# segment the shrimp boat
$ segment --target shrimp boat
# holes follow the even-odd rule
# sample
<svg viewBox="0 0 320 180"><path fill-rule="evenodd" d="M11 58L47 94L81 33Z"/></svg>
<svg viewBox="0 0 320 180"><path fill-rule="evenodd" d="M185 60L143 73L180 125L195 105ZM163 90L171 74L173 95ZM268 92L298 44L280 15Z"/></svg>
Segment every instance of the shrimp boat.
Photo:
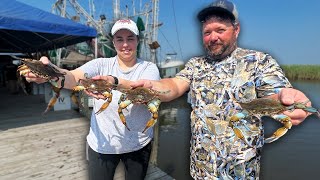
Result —
<svg viewBox="0 0 320 180"><path fill-rule="evenodd" d="M164 61L159 63L158 67L159 67L161 77L163 78L167 78L174 77L179 71L183 69L185 62L176 58L177 54L178 53L168 53L165 60Z"/></svg>
<svg viewBox="0 0 320 180"><path fill-rule="evenodd" d="M105 13L100 14L99 17L95 18L96 14L94 0L84 1L90 4L85 8L76 0L57 0L52 7L52 13L57 14L62 16L95 28L99 34L98 37L89 42L86 42L60 49L55 51L52 59L55 59L57 65L62 66L67 64L71 64L73 68L77 67L94 58L103 57L111 57L116 54L111 37L109 34L111 28L115 21L121 18L128 18L136 22L140 33L140 41L138 49L138 57L153 62L157 64L157 50L160 46L157 39L158 33L158 29L163 23L158 23L159 5L159 0L144 1L140 0L138 4L133 0L122 1L122 3L118 0L113 0L111 5L107 4L105 0L99 0L99 8L106 10L110 8L109 14Z"/></svg>

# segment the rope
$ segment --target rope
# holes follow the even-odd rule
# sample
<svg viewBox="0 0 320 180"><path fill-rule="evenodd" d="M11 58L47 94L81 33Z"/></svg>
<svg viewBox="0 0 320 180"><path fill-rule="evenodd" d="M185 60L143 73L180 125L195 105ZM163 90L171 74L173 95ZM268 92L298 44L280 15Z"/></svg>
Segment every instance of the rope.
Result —
<svg viewBox="0 0 320 180"><path fill-rule="evenodd" d="M182 59L180 60L183 60L183 56L181 46L179 35L176 21L176 17L175 13L174 2L175 1L171 0L172 1L172 5L174 20L175 26L177 37L178 43L180 54Z"/></svg>

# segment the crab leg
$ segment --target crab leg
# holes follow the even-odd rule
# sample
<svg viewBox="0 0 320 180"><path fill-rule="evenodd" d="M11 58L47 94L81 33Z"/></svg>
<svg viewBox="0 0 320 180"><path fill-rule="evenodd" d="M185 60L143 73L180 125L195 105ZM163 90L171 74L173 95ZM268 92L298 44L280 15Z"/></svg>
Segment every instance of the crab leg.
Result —
<svg viewBox="0 0 320 180"><path fill-rule="evenodd" d="M147 129L153 126L155 126L153 125L157 122L158 116L158 109L160 105L161 101L159 99L156 99L152 100L152 101L148 103L148 108L151 113L152 113L152 117L151 118L146 124L146 126L142 132L144 133Z"/></svg>
<svg viewBox="0 0 320 180"><path fill-rule="evenodd" d="M244 118L248 116L248 113L242 112L243 113L238 113L230 117L230 122L234 122L239 121Z"/></svg>
<svg viewBox="0 0 320 180"><path fill-rule="evenodd" d="M79 103L77 98L75 94L77 92L81 91L85 89L83 86L75 86L72 90L72 92L70 96L72 101L73 101L73 103L77 105L79 108L80 104L81 103Z"/></svg>
<svg viewBox="0 0 320 180"><path fill-rule="evenodd" d="M282 127L278 129L273 133L273 135L267 138L265 138L265 143L271 143L275 141L284 135L288 130L287 128L283 127Z"/></svg>
<svg viewBox="0 0 320 180"><path fill-rule="evenodd" d="M314 113L315 114L320 118L320 114L319 110L315 109L317 108L309 107L305 107L307 108L302 109L310 113Z"/></svg>
<svg viewBox="0 0 320 180"><path fill-rule="evenodd" d="M30 72L30 70L26 65L22 65L18 67L17 71L19 71L19 75L22 76L20 75L24 75Z"/></svg>
<svg viewBox="0 0 320 180"><path fill-rule="evenodd" d="M52 85L52 88L55 93L55 96L52 97L49 102L46 109L42 114L43 115L45 114L53 107L57 100L60 95L60 88L56 88L56 87Z"/></svg>
<svg viewBox="0 0 320 180"><path fill-rule="evenodd" d="M65 80L65 76L63 76L61 82L61 87L59 88L63 88L64 86ZM56 83L59 79L59 78L56 80Z"/></svg>
<svg viewBox="0 0 320 180"><path fill-rule="evenodd" d="M107 100L100 108L95 114L98 114L105 110L109 105L112 100L112 92L108 93L110 92L105 92L104 91L103 96L107 98Z"/></svg>
<svg viewBox="0 0 320 180"><path fill-rule="evenodd" d="M82 86L75 86L72 90L77 92L80 91L84 90L85 88Z"/></svg>
<svg viewBox="0 0 320 180"><path fill-rule="evenodd" d="M301 103L295 103L295 104L288 107L289 112L290 111L293 111L295 109L303 109L304 111L308 111L307 112L316 114L319 118L320 117L320 113L319 110L315 109L317 108L311 107L306 106L307 103L311 101L309 100L305 101L307 102Z"/></svg>
<svg viewBox="0 0 320 180"><path fill-rule="evenodd" d="M118 112L120 119L127 129L130 131L130 130L127 125L125 117L122 111L125 108L132 103L130 100L123 101L121 100L125 99L125 94L122 94L118 104L119 104Z"/></svg>
<svg viewBox="0 0 320 180"><path fill-rule="evenodd" d="M29 68L27 66L23 64L24 65L20 65L17 70L18 71L25 70Z"/></svg>
<svg viewBox="0 0 320 180"><path fill-rule="evenodd" d="M26 86L24 82L23 76L18 76L18 82L23 91L26 95L30 95L29 94L26 90Z"/></svg>
<svg viewBox="0 0 320 180"><path fill-rule="evenodd" d="M233 124L236 122L240 121L242 119L247 117L248 116L248 112L244 111L242 113L238 113L232 116L231 116L230 120L229 125L233 130L236 136L240 139L245 142L245 144L249 146L249 147L253 147L246 139L243 133L240 129L240 128L237 127ZM245 125L244 126L245 128L251 131L255 131Z"/></svg>
<svg viewBox="0 0 320 180"><path fill-rule="evenodd" d="M49 102L46 109L42 114L43 115L45 114L53 107L60 95L61 88L57 88L57 87L51 84L52 89L55 93L55 96L52 97Z"/></svg>
<svg viewBox="0 0 320 180"><path fill-rule="evenodd" d="M70 96L70 97L72 101L75 105L79 106L79 103L77 98L75 94L76 91L72 91L71 95Z"/></svg>
<svg viewBox="0 0 320 180"><path fill-rule="evenodd" d="M250 147L253 147L246 139L243 133L240 129L240 128L233 126L233 125L231 122L230 125L231 126L233 130L235 135L240 139L247 145Z"/></svg>
<svg viewBox="0 0 320 180"><path fill-rule="evenodd" d="M59 96L59 95L56 94L56 95L51 98L48 105L46 109L42 114L44 115L45 114L53 107L57 100Z"/></svg>
<svg viewBox="0 0 320 180"><path fill-rule="evenodd" d="M286 134L289 129L291 129L292 125L291 119L288 116L284 115L276 115L272 117L277 120L283 124L284 126L276 130L273 134L273 135L267 138L265 138L265 143L270 143L275 141L281 137L285 134Z"/></svg>

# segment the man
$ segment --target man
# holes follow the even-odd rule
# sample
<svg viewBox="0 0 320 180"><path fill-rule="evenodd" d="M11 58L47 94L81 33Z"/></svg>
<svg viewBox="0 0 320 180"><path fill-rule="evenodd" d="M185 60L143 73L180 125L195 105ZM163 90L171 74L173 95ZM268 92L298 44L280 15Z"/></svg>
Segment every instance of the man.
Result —
<svg viewBox="0 0 320 180"><path fill-rule="evenodd" d="M248 102L254 99L264 97L277 99L287 106L297 102L305 102L309 99L300 91L293 89L276 61L269 55L265 53L241 48L237 46L237 38L240 32L240 25L236 8L233 2L218 0L201 10L197 17L202 27L203 45L207 55L190 59L183 70L173 78L166 78L159 81L141 80L132 84L133 87L142 86L150 88L170 90L170 93L160 96L162 101L169 101L182 95L190 89L192 109L191 115L191 157L190 170L191 176L195 179L259 179L260 165L260 154L264 141L263 127L261 119L253 118L244 119L238 123L241 132L240 136L230 125L230 117L236 114L241 108L238 102ZM309 114L301 110L291 112L283 112L290 116L294 125L300 124Z"/></svg>

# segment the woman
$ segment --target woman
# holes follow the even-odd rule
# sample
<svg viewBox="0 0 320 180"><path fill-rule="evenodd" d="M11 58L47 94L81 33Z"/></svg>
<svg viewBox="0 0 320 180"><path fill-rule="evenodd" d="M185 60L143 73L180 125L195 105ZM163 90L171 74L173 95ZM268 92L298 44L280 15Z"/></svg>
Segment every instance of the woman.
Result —
<svg viewBox="0 0 320 180"><path fill-rule="evenodd" d="M126 122L130 130L126 129L125 125L121 121L118 114L118 103L121 93L115 90L113 92L112 100L107 109L98 114L95 114L106 100L98 98L101 96L95 96L93 111L91 118L90 130L87 137L88 149L89 171L89 178L94 180L103 179L113 179L116 168L120 160L125 164L126 179L144 179L147 171L148 163L151 151L151 141L153 137L153 129L149 128L146 132L142 132L146 123L150 117L150 113L145 105L136 105L130 106L123 112L126 118ZM70 71L63 69L59 70L67 73L64 88L71 89L76 85L79 79L84 79L85 75L94 79L105 79L115 84L127 85L132 81L141 79L158 80L160 79L159 71L156 64L137 58L137 48L139 40L139 32L137 26L132 20L126 19L120 19L114 25L111 30L113 41L117 54L115 57L107 58L100 58L90 61L78 68ZM41 83L46 81L38 77L31 73L26 75L26 80ZM40 59L44 64L51 63L45 56Z"/></svg>

